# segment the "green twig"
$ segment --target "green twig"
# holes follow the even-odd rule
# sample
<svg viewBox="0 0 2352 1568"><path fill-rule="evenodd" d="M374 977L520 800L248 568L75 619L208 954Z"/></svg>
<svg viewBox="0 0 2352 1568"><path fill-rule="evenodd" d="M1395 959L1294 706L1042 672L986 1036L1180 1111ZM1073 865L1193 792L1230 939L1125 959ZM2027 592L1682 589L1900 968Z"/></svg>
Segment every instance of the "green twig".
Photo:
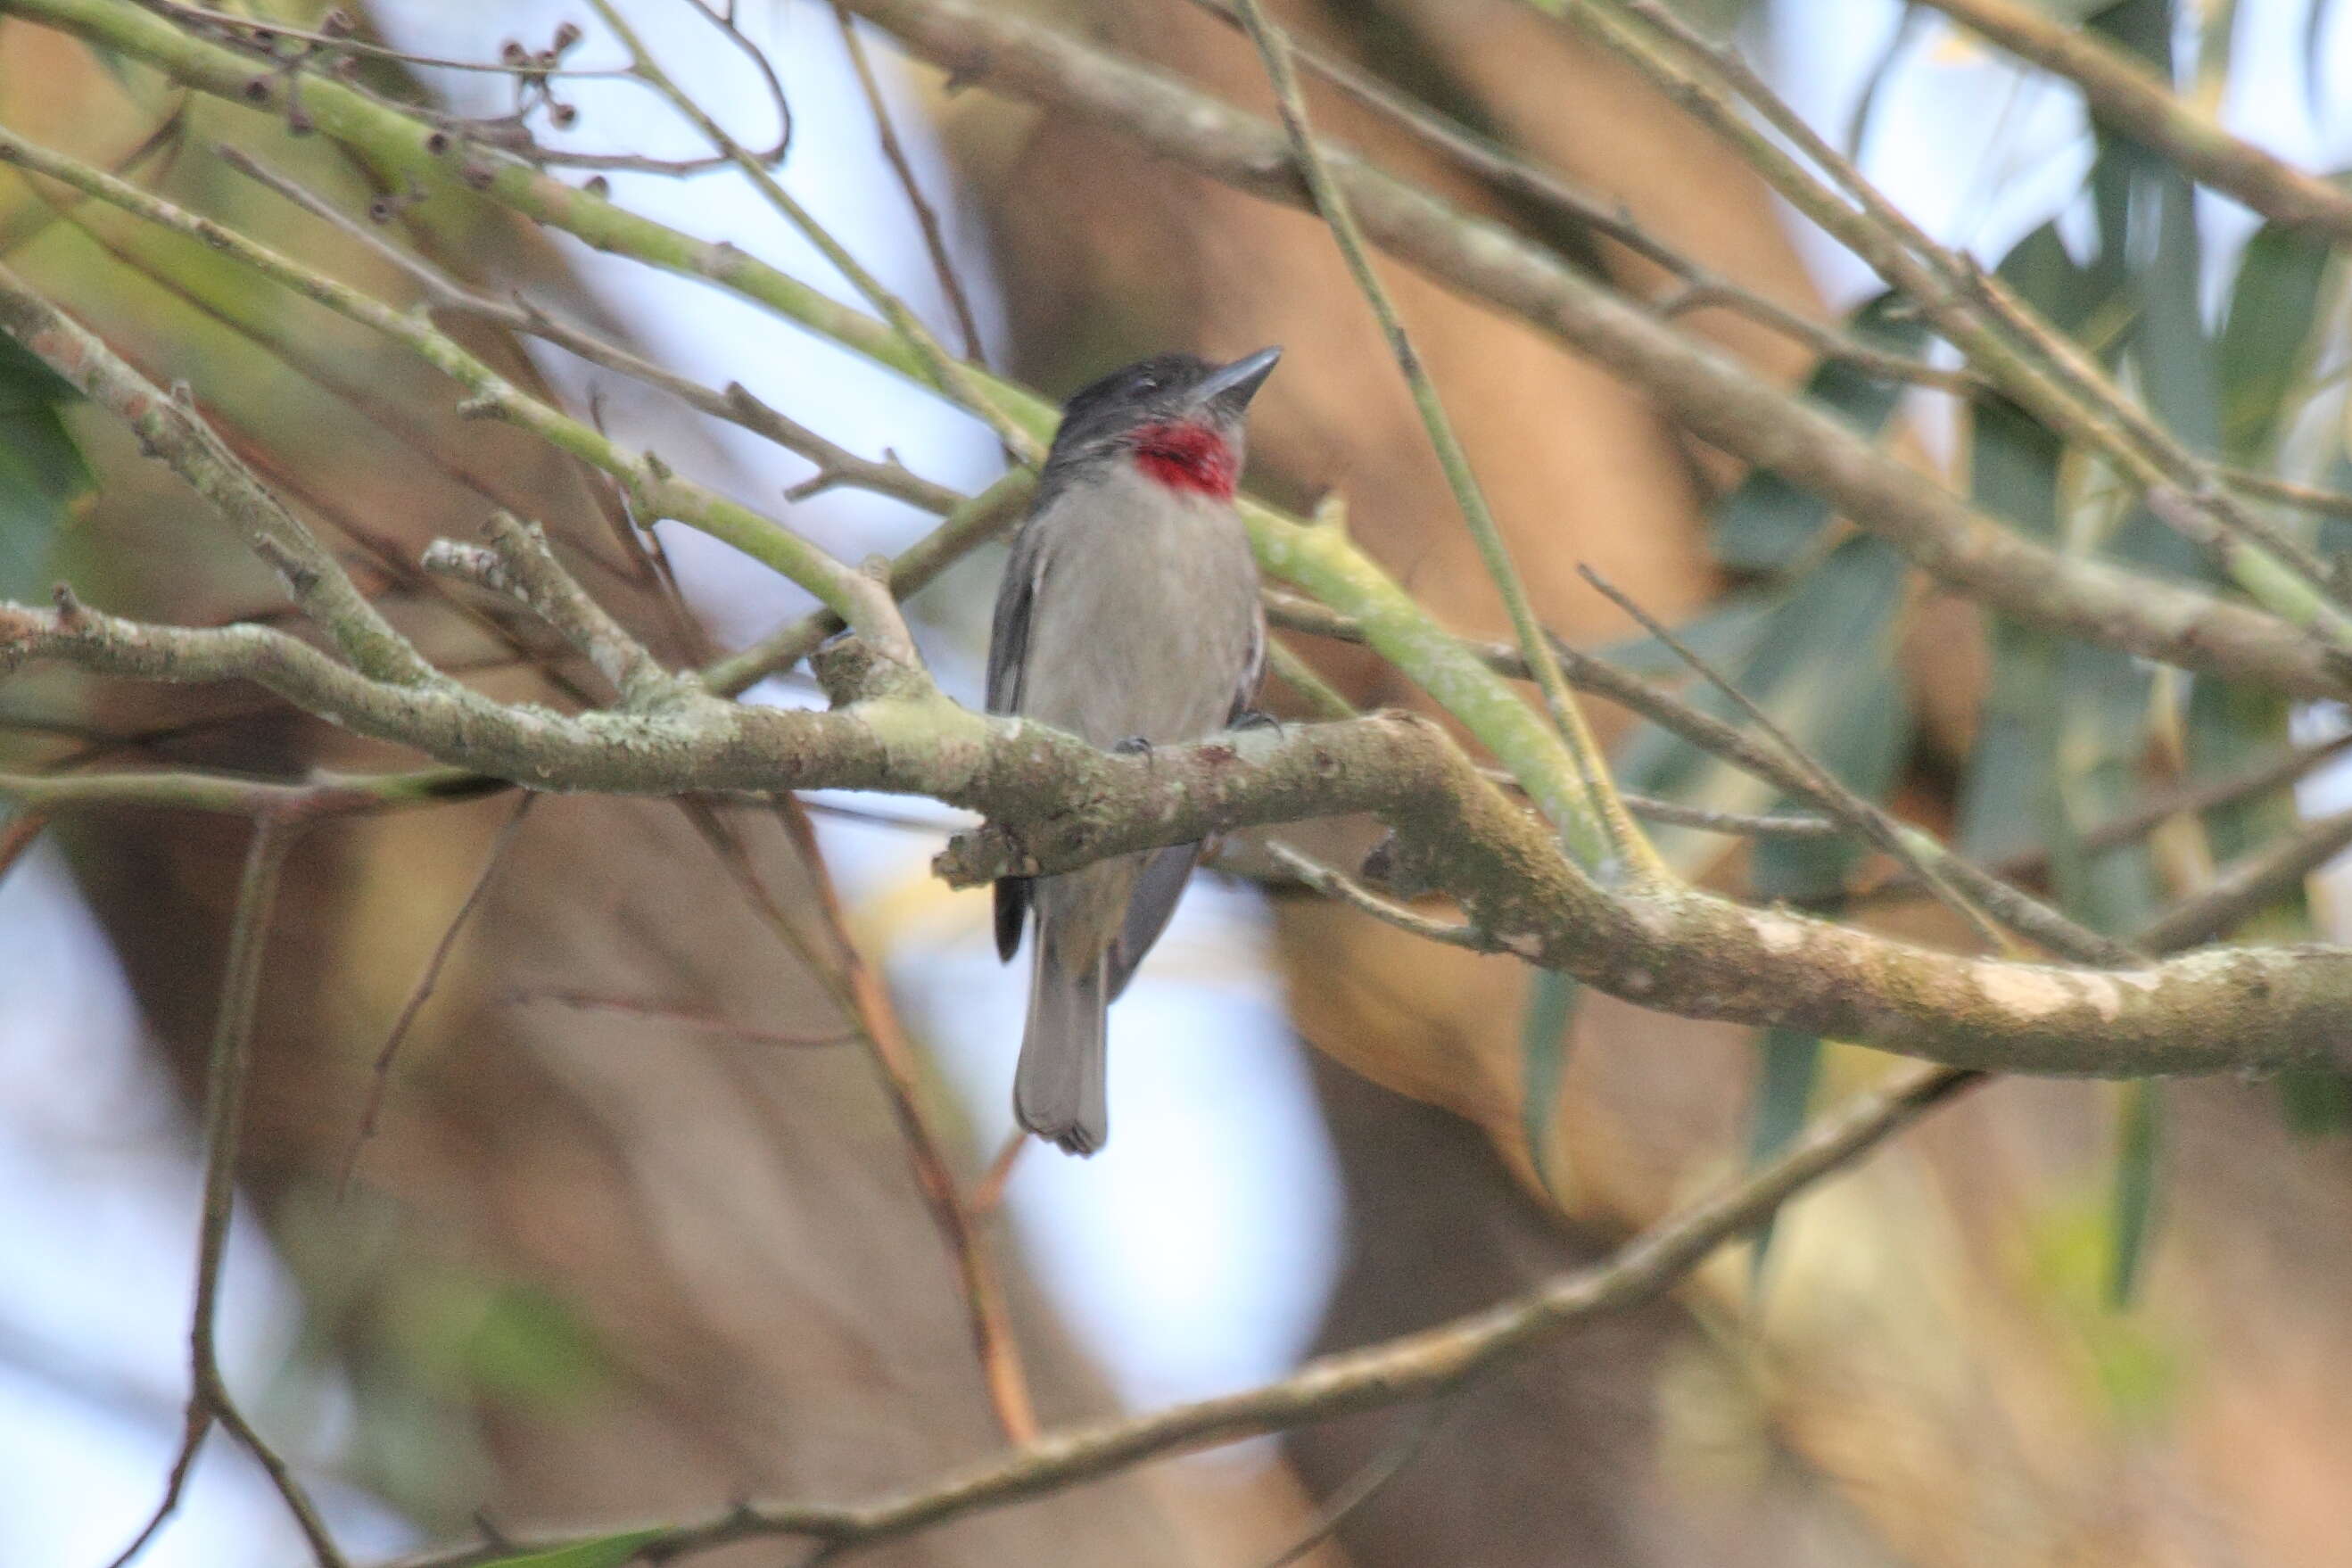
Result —
<svg viewBox="0 0 2352 1568"><path fill-rule="evenodd" d="M1603 754L1561 673L1559 664L1454 426L1384 285L1371 265L1361 228L1314 138L1286 33L1269 18L1259 0L1237 0L1237 10L1264 62L1299 170L1408 384L1430 442L1488 574L1504 603L1522 652L1574 761L1587 805L1579 816L1556 823L1588 864L1597 861L1605 848L1627 873L1656 880L1672 876L1616 795Z"/></svg>

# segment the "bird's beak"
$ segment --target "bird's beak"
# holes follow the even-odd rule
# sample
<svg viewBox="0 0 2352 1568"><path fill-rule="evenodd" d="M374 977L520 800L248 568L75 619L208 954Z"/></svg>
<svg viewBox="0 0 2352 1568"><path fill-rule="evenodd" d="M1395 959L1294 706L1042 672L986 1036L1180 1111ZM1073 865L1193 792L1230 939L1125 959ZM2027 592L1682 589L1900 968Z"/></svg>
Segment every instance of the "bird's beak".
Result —
<svg viewBox="0 0 2352 1568"><path fill-rule="evenodd" d="M1247 405L1277 363L1283 350L1274 345L1217 369L1193 390L1196 402L1202 405L1214 405L1223 413L1237 416Z"/></svg>

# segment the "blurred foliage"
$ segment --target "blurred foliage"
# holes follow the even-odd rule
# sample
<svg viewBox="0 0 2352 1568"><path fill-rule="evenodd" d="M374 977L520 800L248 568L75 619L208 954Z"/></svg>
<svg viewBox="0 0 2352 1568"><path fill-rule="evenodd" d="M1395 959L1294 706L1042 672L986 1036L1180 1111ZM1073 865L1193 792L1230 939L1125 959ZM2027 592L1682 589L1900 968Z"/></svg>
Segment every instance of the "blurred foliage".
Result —
<svg viewBox="0 0 2352 1568"><path fill-rule="evenodd" d="M1933 755L1898 649L1920 612L1916 581L1895 552L1845 527L1818 500L1766 470L1748 474L1710 510L1706 538L1731 591L1684 629L1690 642L1846 783L1870 798L1955 814L1965 848L1980 858L2045 847L2050 896L2084 921L2119 934L2295 817L2285 797L2218 810L2124 847L2086 851L2085 830L2176 784L2228 772L2287 740L2287 705L2214 680L2159 678L2139 662L2003 623L1990 626L1991 672L1966 756ZM2347 484L2342 394L2345 270L2305 237L2268 226L2219 268L2179 176L2126 143L2104 142L2079 200L2090 242L2072 255L2054 216L2001 258L2000 276L2133 386L2189 446L2285 479ZM478 513L502 470L457 449L462 435L400 426L403 411L446 390L386 366L392 357L238 274L209 252L100 213L54 222L30 248L49 277L89 279L161 374L196 365L229 433L330 454L322 505L399 513L428 480L449 489L429 523ZM628 1394L629 1366L565 1290L515 1271L388 1247L346 1301L322 1282L321 1257L351 1250L346 1215L289 1223L278 1215L322 1329L313 1351L351 1369L362 1400L357 1470L401 1504L447 1515L488 1455L488 1421L566 1422ZM2071 1197L2027 1225L2021 1294L2054 1329L2090 1401L2126 1428L2151 1428L2181 1408L2193 1365L2177 1333L2147 1314L2118 1315L2156 1251L2168 1133L2163 1089L2151 1082L2112 1094L2114 1163L2097 1196ZM2216 582L2208 564L2125 496L2115 478L2007 402L1987 397L1963 424L1958 468L1979 506L2059 546ZM0 594L46 593L60 534L94 484L66 423L69 388L0 353ZM1623 1200L1603 1179L1572 1193L1551 1167L1564 1085L1603 1053L1571 1054L1575 1027L1604 1010L1563 975L1537 975L1517 1015L1517 1100L1538 1178L1562 1210ZM1775 1030L1757 1039L1743 1140L1717 1145L1767 1160L1801 1130L1823 1073L1823 1041ZM1164 300L1106 293L1030 349L1024 374L1060 384L1171 331ZM1637 731L1618 754L1628 787L1717 809L1763 811L1790 805L1748 776L1657 733ZM1769 839L1742 866L1756 897L1833 906L1862 859L1847 840ZM209 159L188 158L152 176L159 187L257 232L319 238ZM318 141L293 146L244 110L206 103L193 111L202 136L270 136L270 157L358 209L370 185ZM1906 394L1895 384L1832 363L1804 381L1806 395L1856 428L1904 440ZM479 207L438 202L400 213L404 237L455 267L497 239ZM2352 1126L2352 1081L2302 1072L2279 1086L2286 1125L2310 1135ZM2111 35L2169 67L2173 9L2128 0L2095 9ZM1880 297L1851 314L1848 330L1906 354L1937 352L1916 315ZM1608 650L1727 718L1737 710L1650 638ZM614 1568L645 1539L635 1531L505 1561L505 1568ZM1427 46L1382 10L1356 43L1383 59ZM1721 837L1669 831L1660 843L1686 867L1719 858ZM188 584L132 580L152 563L113 569L110 597L179 595ZM258 576L227 551L181 550L193 575ZM2295 897L2265 917L2275 931L2307 929L2311 914ZM2207 28L2198 69L2221 68L2228 33ZM1740 5L1683 5L1711 26L1729 26ZM1907 59L1899 42L1885 51L1869 99ZM402 889L419 908L444 909L446 888ZM184 529L194 509L163 508L152 530ZM364 461L341 448L356 427L371 432ZM415 85L371 66L383 89L413 96ZM337 250L334 264L363 276L368 260ZM887 1244L915 1253L908 1226Z"/></svg>
<svg viewBox="0 0 2352 1568"><path fill-rule="evenodd" d="M2127 1429L2145 1430L2159 1426L2177 1407L2190 1367L2185 1350L2163 1329L2138 1315L2116 1313L2112 1304L2112 1211L2094 1199L2054 1202L2027 1227L2020 1262L2028 1295L2060 1331L2060 1340L2094 1404Z"/></svg>
<svg viewBox="0 0 2352 1568"><path fill-rule="evenodd" d="M50 586L51 562L59 533L95 489L96 479L67 426L63 411L79 396L68 384L12 341L0 338L0 597L34 602L45 597Z"/></svg>

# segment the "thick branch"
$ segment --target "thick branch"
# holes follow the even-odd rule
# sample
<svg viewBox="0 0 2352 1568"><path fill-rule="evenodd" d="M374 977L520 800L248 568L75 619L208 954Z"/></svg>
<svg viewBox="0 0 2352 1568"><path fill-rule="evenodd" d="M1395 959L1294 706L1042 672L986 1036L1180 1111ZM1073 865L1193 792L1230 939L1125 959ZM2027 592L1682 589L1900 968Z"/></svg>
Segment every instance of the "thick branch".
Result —
<svg viewBox="0 0 2352 1568"><path fill-rule="evenodd" d="M839 706L828 712L747 708L693 694L651 712L557 713L497 704L464 689L426 692L372 681L285 634L249 626L201 630L144 626L100 614L0 606L0 668L34 657L65 659L93 671L167 679L251 679L347 727L539 789L659 794L846 788L921 794L983 814L992 826L950 847L939 868L957 884L1066 869L1108 856L1310 816L1369 811L1391 827L1399 881L1445 893L1508 951L1643 1005L1685 1015L1794 1027L1962 1066L2124 1076L2271 1067L2328 1059L2352 1011L2352 950L2317 946L2210 950L2160 964L2104 971L1958 958L1834 925L1679 889L1605 891L1563 855L1545 821L1502 795L1436 724L1404 714L1234 734L1138 758L1114 757L1038 724L972 713L942 698L919 674L846 643L817 663Z"/></svg>

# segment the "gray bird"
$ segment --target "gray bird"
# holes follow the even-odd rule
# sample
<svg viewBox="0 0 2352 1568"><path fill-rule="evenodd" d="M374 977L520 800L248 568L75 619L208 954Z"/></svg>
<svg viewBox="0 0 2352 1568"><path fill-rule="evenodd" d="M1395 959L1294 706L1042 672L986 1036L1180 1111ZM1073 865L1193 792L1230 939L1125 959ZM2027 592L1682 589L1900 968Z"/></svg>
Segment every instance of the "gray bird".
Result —
<svg viewBox="0 0 2352 1568"><path fill-rule="evenodd" d="M1131 750L1200 739L1230 725L1254 703L1264 667L1265 634L1256 566L1233 499L1244 458L1245 410L1281 353L1271 347L1222 367L1182 353L1153 356L1100 379L1072 396L1043 470L1034 507L1015 538L995 608L986 689L989 711L1034 719L1104 748ZM1013 958L1033 910L1037 938L1025 1035L1014 1081L1014 1110L1022 1126L1073 1153L1090 1154L1106 1142L1105 1014L1169 921L1202 846L1195 843L1117 858L1061 875L995 882L995 935L1002 958Z"/></svg>

